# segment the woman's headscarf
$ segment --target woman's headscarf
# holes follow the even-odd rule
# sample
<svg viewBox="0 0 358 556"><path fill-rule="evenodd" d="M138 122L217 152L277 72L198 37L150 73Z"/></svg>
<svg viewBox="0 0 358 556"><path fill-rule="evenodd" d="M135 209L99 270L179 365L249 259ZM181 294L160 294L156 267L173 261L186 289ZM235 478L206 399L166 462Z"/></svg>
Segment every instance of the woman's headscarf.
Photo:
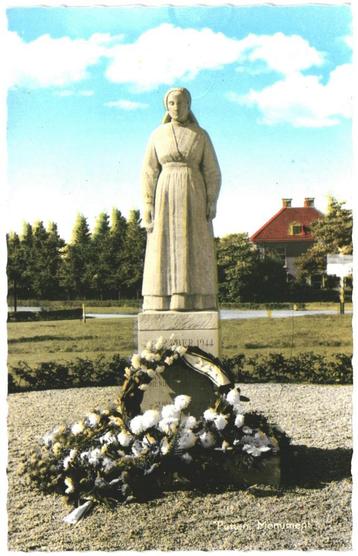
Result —
<svg viewBox="0 0 358 556"><path fill-rule="evenodd" d="M191 96L189 91L185 88L175 87L177 88L172 88L168 90L164 97L164 104L166 111L162 121L163 124L171 121L171 116L169 115L167 103L168 101L169 95L174 92L179 92L185 95L187 99L189 111L187 121L195 124L199 126L198 122L196 118L191 110Z"/></svg>

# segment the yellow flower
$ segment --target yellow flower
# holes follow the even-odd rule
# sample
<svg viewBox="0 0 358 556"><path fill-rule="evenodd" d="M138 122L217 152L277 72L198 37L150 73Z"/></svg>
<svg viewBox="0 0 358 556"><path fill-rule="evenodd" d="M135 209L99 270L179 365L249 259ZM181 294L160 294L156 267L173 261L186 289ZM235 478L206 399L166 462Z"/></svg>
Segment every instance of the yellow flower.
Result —
<svg viewBox="0 0 358 556"><path fill-rule="evenodd" d="M108 449L108 445L107 444L103 444L100 450L102 454L103 454L107 453Z"/></svg>
<svg viewBox="0 0 358 556"><path fill-rule="evenodd" d="M52 446L52 450L55 456L58 456L61 452L62 447L60 443L58 442L57 442Z"/></svg>
<svg viewBox="0 0 358 556"><path fill-rule="evenodd" d="M123 425L123 421L120 417L110 416L109 420L111 420L109 421L117 426L120 427L124 426Z"/></svg>
<svg viewBox="0 0 358 556"><path fill-rule="evenodd" d="M66 494L70 494L70 493L74 492L74 485L72 479L70 477L66 477L64 481L67 487L65 491Z"/></svg>

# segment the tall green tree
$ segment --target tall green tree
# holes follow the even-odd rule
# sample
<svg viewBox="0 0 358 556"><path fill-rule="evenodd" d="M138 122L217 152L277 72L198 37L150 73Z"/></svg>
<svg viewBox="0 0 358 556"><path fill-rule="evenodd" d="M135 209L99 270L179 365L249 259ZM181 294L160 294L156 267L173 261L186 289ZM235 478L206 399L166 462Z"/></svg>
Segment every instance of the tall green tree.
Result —
<svg viewBox="0 0 358 556"><path fill-rule="evenodd" d="M22 263L22 267L23 269L21 279L21 290L20 295L25 298L29 298L33 297L34 293L32 284L33 284L34 263L33 252L33 232L32 225L27 222L23 222L22 229L20 235L20 239Z"/></svg>
<svg viewBox="0 0 358 556"><path fill-rule="evenodd" d="M63 251L63 261L61 283L69 297L74 297L87 298L90 292L93 278L92 253L91 250L91 239L90 232L86 217L82 214L78 214L74 225L70 242L66 246Z"/></svg>
<svg viewBox="0 0 358 556"><path fill-rule="evenodd" d="M51 281L51 275L48 267L49 259L47 251L47 243L48 235L46 230L42 221L36 221L33 225L32 259L32 287L34 295L37 298L44 299L47 295L49 282Z"/></svg>
<svg viewBox="0 0 358 556"><path fill-rule="evenodd" d="M13 298L14 311L17 312L17 304L18 294L21 290L23 285L22 281L25 268L25 264L19 236L16 232L11 232L6 235L7 247L7 266L8 288L8 295L12 296Z"/></svg>
<svg viewBox="0 0 358 556"><path fill-rule="evenodd" d="M124 284L126 276L125 271L125 248L127 233L127 221L118 209L114 208L113 207L111 215L110 240L109 251L109 256L112 263L112 267L110 275L109 289L111 298L120 298L124 290Z"/></svg>
<svg viewBox="0 0 358 556"><path fill-rule="evenodd" d="M91 284L96 296L100 299L102 299L108 295L111 279L111 274L113 270L113 261L111 261L110 244L110 230L109 217L104 211L98 215L92 235L91 246L92 261Z"/></svg>
<svg viewBox="0 0 358 556"><path fill-rule="evenodd" d="M61 276L63 261L62 254L65 242L59 235L57 224L54 222L49 222L46 229L47 234L46 245L46 262L48 270L49 279L48 280L46 297L54 299L62 297Z"/></svg>
<svg viewBox="0 0 358 556"><path fill-rule="evenodd" d="M345 202L340 202L331 196L328 202L327 213L321 218L312 224L311 230L314 237L314 244L306 253L299 258L296 264L298 272L298 278L302 281L309 281L313 275L324 274L326 270L326 258L328 254L336 254L340 253L347 254L351 254L353 249L352 238L352 230L353 222L351 210L344 208Z"/></svg>
<svg viewBox="0 0 358 556"><path fill-rule="evenodd" d="M141 225L140 210L131 210L128 217L123 260L123 274L124 278L123 282L125 293L128 297L138 298L141 294L146 240L146 231Z"/></svg>

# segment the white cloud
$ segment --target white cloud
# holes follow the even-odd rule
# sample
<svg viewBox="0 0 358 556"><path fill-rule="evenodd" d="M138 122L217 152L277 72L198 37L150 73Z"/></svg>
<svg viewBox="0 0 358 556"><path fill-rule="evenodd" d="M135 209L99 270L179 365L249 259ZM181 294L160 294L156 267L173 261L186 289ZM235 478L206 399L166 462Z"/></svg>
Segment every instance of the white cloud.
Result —
<svg viewBox="0 0 358 556"><path fill-rule="evenodd" d="M74 91L70 90L57 90L59 91L55 91L54 95L55 93L56 96L65 97L73 96L75 94Z"/></svg>
<svg viewBox="0 0 358 556"><path fill-rule="evenodd" d="M202 70L218 70L226 65L237 64L240 72L243 65L250 72L260 72L275 71L285 75L323 64L324 56L298 35L285 36L282 32L271 35L260 35L250 34L242 39L235 39L207 28L199 30L191 28L183 28L169 24L163 24L142 33L134 43L124 43L124 36L97 33L86 39L73 39L66 37L55 39L46 34L26 44L14 31L7 34L7 48L11 54L9 63L10 83L33 87L64 86L86 79L88 75L88 68L98 63L101 58L107 58L108 64L105 74L110 81L130 84L139 90L152 90L163 84L169 85L179 80L193 80Z"/></svg>
<svg viewBox="0 0 358 556"><path fill-rule="evenodd" d="M344 64L334 69L330 74L327 84L322 84L320 77L313 75L304 75L299 72L287 75L284 79L276 81L273 85L266 87L260 91L250 90L248 94L242 96L232 91L226 95L228 99L239 104L257 107L262 116L262 122L269 125L284 123L288 123L296 127L326 127L336 125L340 122L342 117L347 118L351 116L353 72L351 64Z"/></svg>
<svg viewBox="0 0 358 556"><path fill-rule="evenodd" d="M163 24L156 28L145 31L135 43L118 45L111 49L111 61L105 75L112 81L119 83L130 83L143 90L153 89L162 84L169 85L180 79L191 80L201 71L205 69L215 70L226 64L234 63L240 55L242 48L241 42L227 37L221 33L217 33L207 28L201 30L185 29L168 24Z"/></svg>
<svg viewBox="0 0 358 556"><path fill-rule="evenodd" d="M279 32L272 35L257 35L251 34L241 41L244 48L244 54L243 56L245 61L254 62L260 61L266 63L266 68L286 75L307 69L313 66L319 66L323 64L324 60L324 54L318 51L299 35L292 35L288 36Z"/></svg>
<svg viewBox="0 0 358 556"><path fill-rule="evenodd" d="M121 100L114 101L110 101L105 103L105 106L112 108L116 108L124 110L129 110L146 109L148 106L148 104L140 102L128 100L120 99Z"/></svg>
<svg viewBox="0 0 358 556"><path fill-rule="evenodd" d="M271 35L259 35L251 34L240 40L230 38L221 33L217 33L207 28L201 30L180 28L170 24L163 24L142 34L135 43L118 45L112 48L109 54L111 61L106 73L109 80L120 83L131 83L140 89L149 90L163 84L171 85L178 80L192 80L201 70L217 70L228 64L239 63L238 71L242 71L242 63L250 70L260 72L274 71L287 74L324 64L324 55L311 46L306 40L297 35L287 36L282 33Z"/></svg>
<svg viewBox="0 0 358 556"><path fill-rule="evenodd" d="M33 41L26 43L15 32L8 32L6 41L8 52L8 85L23 85L29 87L63 86L80 81L88 77L88 68L98 62L100 58L106 54L106 44L112 42L112 36L104 34L96 34L87 39L71 39L67 36L55 39L46 34L41 36Z"/></svg>
<svg viewBox="0 0 358 556"><path fill-rule="evenodd" d="M342 37L343 42L351 49L353 49L353 35L347 35Z"/></svg>
<svg viewBox="0 0 358 556"><path fill-rule="evenodd" d="M90 90L83 90L77 91L66 89L61 89L63 90L58 90L54 91L54 96L65 97L78 96L89 97L94 95L94 91Z"/></svg>
<svg viewBox="0 0 358 556"><path fill-rule="evenodd" d="M82 90L77 93L81 96L87 97L94 96L94 91L90 90Z"/></svg>

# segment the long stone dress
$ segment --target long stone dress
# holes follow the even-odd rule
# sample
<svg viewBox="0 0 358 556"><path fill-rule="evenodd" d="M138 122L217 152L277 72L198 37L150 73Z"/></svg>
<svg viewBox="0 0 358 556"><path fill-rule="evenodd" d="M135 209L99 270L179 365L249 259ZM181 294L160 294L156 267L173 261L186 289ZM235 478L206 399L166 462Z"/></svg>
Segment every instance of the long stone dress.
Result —
<svg viewBox="0 0 358 556"><path fill-rule="evenodd" d="M154 203L154 226L152 231L147 234L147 240L142 293L144 297L143 310L195 310L217 308L217 268L212 223L207 217L207 203L216 202L221 184L221 174L213 146L207 133L194 123L183 125L171 122L162 125L153 132L147 148L142 173L143 196L146 203Z"/></svg>

